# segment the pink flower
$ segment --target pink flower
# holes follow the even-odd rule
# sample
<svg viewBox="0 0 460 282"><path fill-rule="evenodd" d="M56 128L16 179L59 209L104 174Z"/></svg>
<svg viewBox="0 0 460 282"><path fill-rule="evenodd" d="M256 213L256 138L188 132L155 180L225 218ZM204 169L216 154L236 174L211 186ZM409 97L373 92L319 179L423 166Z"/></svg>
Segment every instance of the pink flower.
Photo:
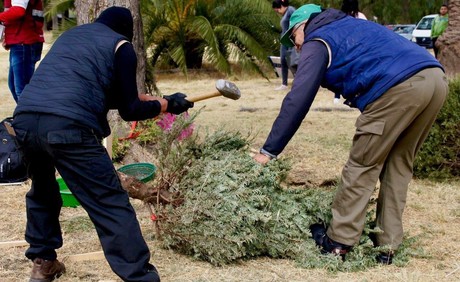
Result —
<svg viewBox="0 0 460 282"><path fill-rule="evenodd" d="M194 124L191 124L191 125L183 130L178 137L177 140L180 141L189 137L193 134L194 126Z"/></svg>
<svg viewBox="0 0 460 282"><path fill-rule="evenodd" d="M156 122L156 123L159 127L165 131L170 131L172 128L173 124L176 119L176 115L170 113L166 113L162 115L161 119ZM194 125L192 124L180 132L180 134L176 140L180 141L192 135L194 129ZM184 115L185 119L189 117L189 114L185 111Z"/></svg>
<svg viewBox="0 0 460 282"><path fill-rule="evenodd" d="M162 115L161 119L156 122L157 125L165 131L167 131L171 130L173 124L176 119L176 116L170 113L166 113Z"/></svg>

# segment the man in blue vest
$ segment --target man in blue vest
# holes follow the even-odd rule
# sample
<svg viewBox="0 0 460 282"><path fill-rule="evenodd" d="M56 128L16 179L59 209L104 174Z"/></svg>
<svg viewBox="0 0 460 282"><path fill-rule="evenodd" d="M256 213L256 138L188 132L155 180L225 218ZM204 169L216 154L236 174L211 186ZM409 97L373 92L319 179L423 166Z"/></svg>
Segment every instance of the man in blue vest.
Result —
<svg viewBox="0 0 460 282"><path fill-rule="evenodd" d="M298 68L291 91L285 97L278 116L264 145L254 159L263 165L279 155L296 132L309 110L320 86L342 95L347 105L359 109L361 113L356 122L356 130L349 158L342 172L341 185L332 203L332 219L327 228L324 224L312 224L311 229L312 235L323 253L332 253L343 256L358 242L364 227L367 206L379 179L380 185L376 213L376 226L383 231L375 236L375 246L387 246L390 250L377 256L377 262L391 264L394 252L402 242L403 236L402 216L406 200L408 185L412 177L414 158L430 129L448 94L448 85L441 64L424 49L376 23L348 17L343 12L333 9L323 9L318 5L308 4L296 10L291 17L289 29L281 38L281 43L287 46L295 46L301 53Z"/></svg>
<svg viewBox="0 0 460 282"><path fill-rule="evenodd" d="M137 58L131 42L133 37L133 19L129 10L121 7L110 7L102 12L95 22L76 27L62 34L56 41L37 69L31 81L25 88L15 110L13 124L19 145L23 151L32 185L26 196L27 215L26 240L30 245L25 256L34 262L30 281L50 281L64 273L65 267L57 258L56 250L63 245L59 217L62 201L55 175L56 169L88 214L94 224L106 258L113 271L124 281L161 281L155 267L149 263L150 252L142 236L139 224L126 192L123 188L107 151L102 144L102 139L111 133L106 114L109 109L117 109L123 119L129 121L153 118L163 112L179 114L193 107L193 103L186 101L186 94L178 93L160 98L137 93L136 74Z"/></svg>

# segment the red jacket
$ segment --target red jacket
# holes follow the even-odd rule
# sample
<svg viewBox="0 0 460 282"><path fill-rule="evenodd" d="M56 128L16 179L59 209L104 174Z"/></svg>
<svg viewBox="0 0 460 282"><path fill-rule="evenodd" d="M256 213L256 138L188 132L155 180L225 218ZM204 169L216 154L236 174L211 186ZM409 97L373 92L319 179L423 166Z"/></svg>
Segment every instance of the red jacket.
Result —
<svg viewBox="0 0 460 282"><path fill-rule="evenodd" d="M39 42L44 42L43 27L44 22L43 11L43 4L42 0L22 0L17 1L13 0L4 0L4 12L0 13L0 20L5 26L5 30L4 43L6 46L16 44L31 44ZM19 4L27 4L26 9Z"/></svg>

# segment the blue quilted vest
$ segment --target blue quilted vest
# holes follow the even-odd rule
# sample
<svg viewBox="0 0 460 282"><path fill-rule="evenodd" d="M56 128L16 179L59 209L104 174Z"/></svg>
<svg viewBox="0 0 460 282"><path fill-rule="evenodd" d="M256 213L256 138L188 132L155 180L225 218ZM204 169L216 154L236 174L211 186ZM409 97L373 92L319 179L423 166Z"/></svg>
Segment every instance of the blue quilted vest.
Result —
<svg viewBox="0 0 460 282"><path fill-rule="evenodd" d="M62 34L56 41L35 72L33 78L25 88L18 103L15 114L30 112L52 114L72 119L82 125L91 129L100 136L104 137L110 135L110 129L107 119L108 108L106 104L106 95L109 95L111 88L115 50L118 42L126 38L101 23L93 23L76 27Z"/></svg>
<svg viewBox="0 0 460 282"><path fill-rule="evenodd" d="M321 85L335 93L339 93L345 98L348 105L364 111L365 107L377 99L392 87L405 80L421 70L430 67L437 67L442 68L441 64L426 50L388 29L383 28L375 23L350 17L345 17L320 26L307 34L306 41L317 39L325 41L331 49L331 64L328 68L324 79Z"/></svg>

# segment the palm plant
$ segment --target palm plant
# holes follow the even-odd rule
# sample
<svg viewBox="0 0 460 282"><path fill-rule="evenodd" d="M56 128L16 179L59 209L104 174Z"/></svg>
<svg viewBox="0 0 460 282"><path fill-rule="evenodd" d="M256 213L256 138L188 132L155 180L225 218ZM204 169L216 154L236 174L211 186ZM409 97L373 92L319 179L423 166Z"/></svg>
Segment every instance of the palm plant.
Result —
<svg viewBox="0 0 460 282"><path fill-rule="evenodd" d="M57 22L57 14L67 12L74 9L74 0L44 0L45 14L45 18L47 22L53 19L53 22ZM70 19L67 17L63 17L63 21L60 31L56 31L53 27L53 30L57 35L64 30L65 30L76 25L75 21Z"/></svg>
<svg viewBox="0 0 460 282"><path fill-rule="evenodd" d="M236 65L244 71L256 71L265 77L262 67L268 64L267 57L277 50L279 33L274 27L279 23L279 19L273 11L269 2L265 0L171 0L167 1L157 0L141 1L145 31L145 45L151 48L151 58L150 62L154 67L160 60L171 62L185 74L189 68L201 68L203 61L209 62L215 69L226 74L232 73Z"/></svg>

